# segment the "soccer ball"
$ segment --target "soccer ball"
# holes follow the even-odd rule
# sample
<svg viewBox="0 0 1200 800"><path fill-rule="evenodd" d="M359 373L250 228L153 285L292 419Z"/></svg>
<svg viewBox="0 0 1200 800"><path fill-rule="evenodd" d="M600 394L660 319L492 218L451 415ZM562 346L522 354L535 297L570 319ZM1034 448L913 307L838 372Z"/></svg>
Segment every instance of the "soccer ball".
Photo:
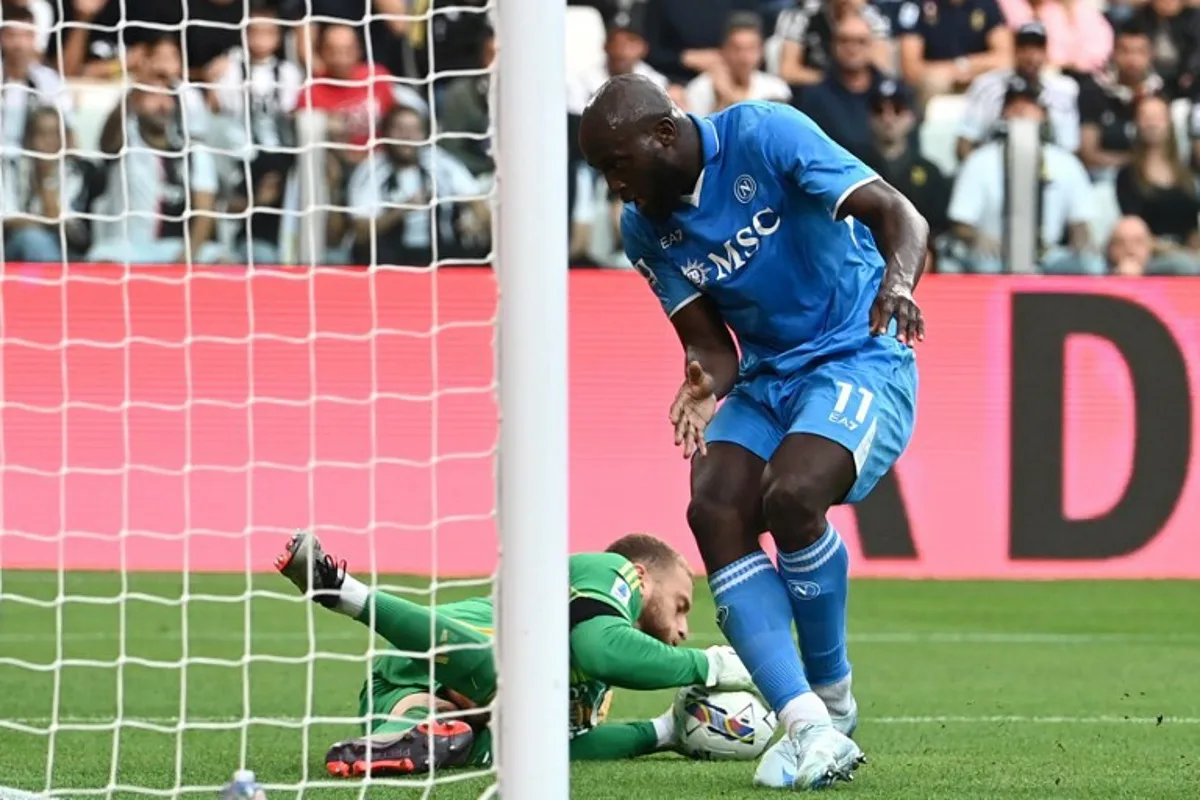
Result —
<svg viewBox="0 0 1200 800"><path fill-rule="evenodd" d="M757 696L749 692L709 692L706 688L697 686L681 689L676 697L673 709L680 751L690 758L708 760L753 760L762 754L771 742L777 726L776 717Z"/></svg>

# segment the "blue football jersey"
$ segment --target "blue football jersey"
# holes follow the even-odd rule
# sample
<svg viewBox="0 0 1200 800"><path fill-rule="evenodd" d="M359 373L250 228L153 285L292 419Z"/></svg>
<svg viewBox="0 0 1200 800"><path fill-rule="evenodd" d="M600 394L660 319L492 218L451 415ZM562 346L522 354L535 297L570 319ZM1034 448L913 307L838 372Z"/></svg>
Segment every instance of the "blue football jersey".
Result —
<svg viewBox="0 0 1200 800"><path fill-rule="evenodd" d="M693 117L702 139L704 166L695 188L666 223L653 223L631 203L622 212L622 233L627 256L649 283L669 317L702 294L711 298L740 344L742 381L766 374L791 374L804 369L810 362L861 348L869 336L869 311L883 275L884 262L867 227L851 218L836 220L839 207L854 189L878 178L875 173L824 134L810 118L788 105L745 101L707 118Z"/></svg>

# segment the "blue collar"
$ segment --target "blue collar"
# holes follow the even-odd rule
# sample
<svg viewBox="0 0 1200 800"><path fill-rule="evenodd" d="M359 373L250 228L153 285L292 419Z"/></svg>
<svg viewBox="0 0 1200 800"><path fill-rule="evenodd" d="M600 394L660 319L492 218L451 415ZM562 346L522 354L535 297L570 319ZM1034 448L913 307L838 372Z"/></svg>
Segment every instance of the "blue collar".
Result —
<svg viewBox="0 0 1200 800"><path fill-rule="evenodd" d="M715 126L711 120L689 113L688 117L694 122L700 135L704 160L705 164L711 163L717 156L720 150L720 145Z"/></svg>
<svg viewBox="0 0 1200 800"><path fill-rule="evenodd" d="M688 113L688 117L694 122L701 139L703 161L706 166L701 171L692 192L682 198L685 203L698 208L707 165L715 160L720 151L720 145L715 126L711 120Z"/></svg>

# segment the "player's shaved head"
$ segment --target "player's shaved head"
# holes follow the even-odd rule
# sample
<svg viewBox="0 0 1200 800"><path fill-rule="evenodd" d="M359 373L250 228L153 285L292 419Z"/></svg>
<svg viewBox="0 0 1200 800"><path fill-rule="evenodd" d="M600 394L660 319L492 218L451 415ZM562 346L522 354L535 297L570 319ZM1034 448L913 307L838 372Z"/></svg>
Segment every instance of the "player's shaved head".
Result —
<svg viewBox="0 0 1200 800"><path fill-rule="evenodd" d="M631 73L612 77L600 88L585 108L582 119L584 128L603 125L610 131L622 133L640 128L648 123L652 124L664 118L673 116L678 110L665 91L658 85L644 76Z"/></svg>
<svg viewBox="0 0 1200 800"><path fill-rule="evenodd" d="M700 171L701 149L695 126L658 84L641 75L625 74L612 77L595 94L583 112L580 128L580 147L587 161L605 176L610 188L626 202L633 202L652 219L668 216L682 194L689 192Z"/></svg>

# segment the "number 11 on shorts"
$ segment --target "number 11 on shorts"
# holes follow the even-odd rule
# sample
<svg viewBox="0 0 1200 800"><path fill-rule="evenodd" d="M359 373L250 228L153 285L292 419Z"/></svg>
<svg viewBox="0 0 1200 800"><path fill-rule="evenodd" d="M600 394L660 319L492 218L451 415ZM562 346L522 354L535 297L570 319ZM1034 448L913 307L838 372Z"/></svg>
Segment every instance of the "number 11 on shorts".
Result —
<svg viewBox="0 0 1200 800"><path fill-rule="evenodd" d="M863 387L856 387L851 383L843 381L836 381L835 384L838 388L838 396L829 421L845 424L852 429L865 422L875 394ZM853 425L846 414L856 389L859 397L857 409L853 417Z"/></svg>

